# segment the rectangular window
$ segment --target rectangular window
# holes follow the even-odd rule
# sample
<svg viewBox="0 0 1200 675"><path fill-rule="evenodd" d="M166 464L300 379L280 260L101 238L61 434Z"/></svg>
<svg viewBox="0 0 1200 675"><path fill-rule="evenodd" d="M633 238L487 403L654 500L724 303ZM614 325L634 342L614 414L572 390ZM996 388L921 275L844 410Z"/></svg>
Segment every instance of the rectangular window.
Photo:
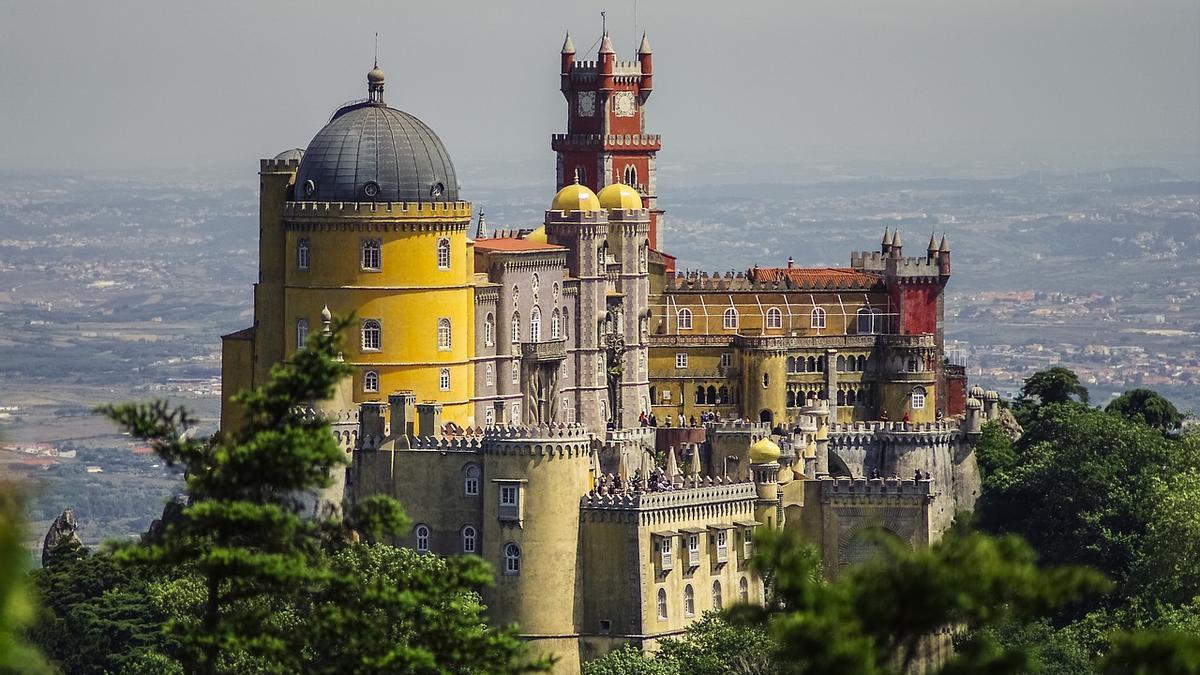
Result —
<svg viewBox="0 0 1200 675"><path fill-rule="evenodd" d="M381 242L377 239L364 239L361 245L361 266L363 270L373 271L377 271L381 270Z"/></svg>
<svg viewBox="0 0 1200 675"><path fill-rule="evenodd" d="M518 521L520 518L520 485L516 482L499 482L499 488L498 519L502 521Z"/></svg>
<svg viewBox="0 0 1200 675"><path fill-rule="evenodd" d="M675 366L678 369L686 369L688 366L688 353L676 353Z"/></svg>
<svg viewBox="0 0 1200 675"><path fill-rule="evenodd" d="M450 369L443 369L440 371L439 382L440 391L450 391Z"/></svg>
<svg viewBox="0 0 1200 675"><path fill-rule="evenodd" d="M727 352L721 354L721 359L720 363L722 368L727 368L732 366L733 357L732 353Z"/></svg>

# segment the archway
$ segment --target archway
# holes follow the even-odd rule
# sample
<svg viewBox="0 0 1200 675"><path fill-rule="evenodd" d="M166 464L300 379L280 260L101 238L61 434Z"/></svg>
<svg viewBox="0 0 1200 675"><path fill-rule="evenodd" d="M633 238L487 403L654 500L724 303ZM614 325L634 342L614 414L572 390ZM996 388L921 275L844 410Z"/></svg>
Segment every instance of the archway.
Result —
<svg viewBox="0 0 1200 675"><path fill-rule="evenodd" d="M760 413L760 422L764 422L766 423L773 424L773 412L768 409L763 409Z"/></svg>

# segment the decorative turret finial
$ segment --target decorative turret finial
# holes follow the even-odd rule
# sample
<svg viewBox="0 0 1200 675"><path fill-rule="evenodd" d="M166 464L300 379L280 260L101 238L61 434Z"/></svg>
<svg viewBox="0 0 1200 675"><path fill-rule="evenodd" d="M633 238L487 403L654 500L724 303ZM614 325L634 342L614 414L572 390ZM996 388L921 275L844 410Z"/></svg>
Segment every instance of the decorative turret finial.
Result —
<svg viewBox="0 0 1200 675"><path fill-rule="evenodd" d="M561 54L575 54L575 48L569 32L567 32L561 51Z"/></svg>
<svg viewBox="0 0 1200 675"><path fill-rule="evenodd" d="M652 52L647 36L646 32L644 32L642 38L638 51L638 55L651 54Z"/></svg>
<svg viewBox="0 0 1200 675"><path fill-rule="evenodd" d="M331 331L332 313L326 304L321 311L321 318L323 326L323 332L328 335Z"/></svg>
<svg viewBox="0 0 1200 675"><path fill-rule="evenodd" d="M475 235L475 240L481 240L487 238L487 233L485 219L485 214L483 209L481 206L479 213L478 223Z"/></svg>

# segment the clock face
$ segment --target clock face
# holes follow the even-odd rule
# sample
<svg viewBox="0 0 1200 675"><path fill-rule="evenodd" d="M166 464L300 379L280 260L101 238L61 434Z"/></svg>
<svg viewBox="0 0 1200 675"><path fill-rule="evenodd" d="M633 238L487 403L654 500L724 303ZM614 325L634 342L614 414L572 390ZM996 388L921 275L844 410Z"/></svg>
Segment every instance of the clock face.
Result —
<svg viewBox="0 0 1200 675"><path fill-rule="evenodd" d="M596 103L596 92L592 91L585 91L577 93L577 112L580 117L592 117L595 115Z"/></svg>
<svg viewBox="0 0 1200 675"><path fill-rule="evenodd" d="M635 95L631 92L618 92L614 95L613 104L613 108L614 114L618 117L629 117L634 116L636 109Z"/></svg>

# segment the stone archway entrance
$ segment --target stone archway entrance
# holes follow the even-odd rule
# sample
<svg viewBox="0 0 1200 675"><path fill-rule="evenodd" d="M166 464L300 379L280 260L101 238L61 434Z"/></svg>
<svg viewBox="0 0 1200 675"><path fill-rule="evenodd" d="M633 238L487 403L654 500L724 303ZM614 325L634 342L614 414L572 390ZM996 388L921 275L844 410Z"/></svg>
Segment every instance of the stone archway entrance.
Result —
<svg viewBox="0 0 1200 675"><path fill-rule="evenodd" d="M764 422L769 424L773 424L773 412L768 409L763 409L760 413L760 422Z"/></svg>

